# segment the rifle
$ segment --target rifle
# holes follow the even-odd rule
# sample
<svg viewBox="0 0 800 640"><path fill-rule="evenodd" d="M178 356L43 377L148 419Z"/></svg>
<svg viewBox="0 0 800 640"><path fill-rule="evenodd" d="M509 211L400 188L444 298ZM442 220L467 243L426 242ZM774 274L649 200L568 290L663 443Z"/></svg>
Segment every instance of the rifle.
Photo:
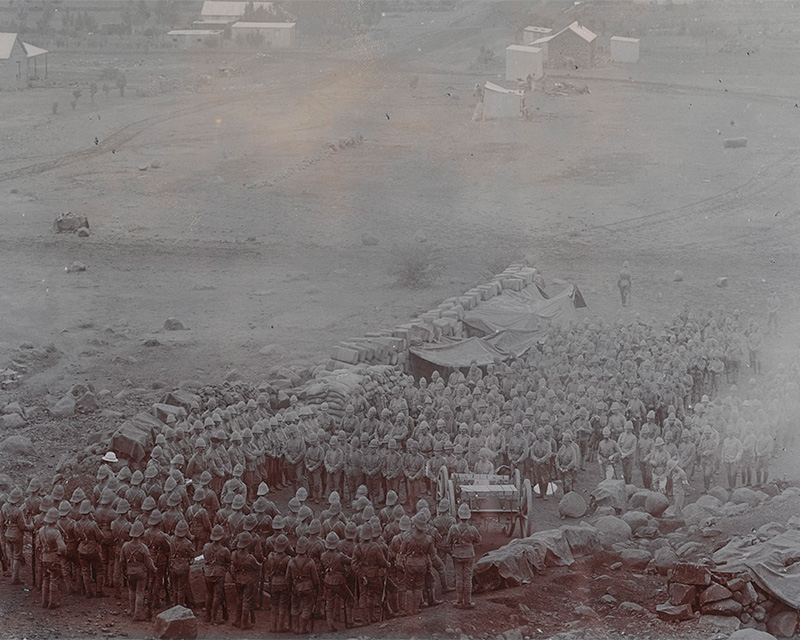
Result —
<svg viewBox="0 0 800 640"><path fill-rule="evenodd" d="M263 596L265 576L265 572L266 558L264 560L261 564L260 570L259 587L259 592L258 609L259 611L263 610Z"/></svg>
<svg viewBox="0 0 800 640"><path fill-rule="evenodd" d="M387 583L388 575L388 571L384 573L381 601L380 617L379 621L381 624L384 620L384 616L386 603Z"/></svg>
<svg viewBox="0 0 800 640"><path fill-rule="evenodd" d="M36 541L36 531L32 529L31 534L31 570L34 590L37 586L37 579L36 570L37 564Z"/></svg>

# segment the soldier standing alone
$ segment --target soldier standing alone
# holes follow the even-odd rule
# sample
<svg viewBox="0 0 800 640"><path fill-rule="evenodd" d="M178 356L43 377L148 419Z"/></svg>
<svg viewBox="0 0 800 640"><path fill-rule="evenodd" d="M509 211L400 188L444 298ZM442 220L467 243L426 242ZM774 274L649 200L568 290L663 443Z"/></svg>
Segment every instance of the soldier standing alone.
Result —
<svg viewBox="0 0 800 640"><path fill-rule="evenodd" d="M456 577L457 608L468 609L474 608L475 604L471 599L472 589L472 576L475 553L474 544L481 544L482 538L476 527L468 523L471 513L469 506L465 503L461 503L458 510L459 523L452 526L449 531L447 541L453 558Z"/></svg>

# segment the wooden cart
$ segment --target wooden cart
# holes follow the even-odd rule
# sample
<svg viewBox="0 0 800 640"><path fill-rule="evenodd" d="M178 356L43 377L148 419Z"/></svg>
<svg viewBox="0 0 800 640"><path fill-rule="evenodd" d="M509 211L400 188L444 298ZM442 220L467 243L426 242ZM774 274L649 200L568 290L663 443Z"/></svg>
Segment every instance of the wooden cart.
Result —
<svg viewBox="0 0 800 640"><path fill-rule="evenodd" d="M529 479L522 480L518 469L511 473L507 467L500 467L495 474L478 474L470 473L450 475L446 467L442 467L437 478L437 500L446 499L450 505L451 513L455 516L457 512L457 506L463 502L469 505L476 526L482 525L486 530L493 521L503 526L503 532L510 537L514 537L515 531L519 531L519 537L528 537L532 532L533 490Z"/></svg>

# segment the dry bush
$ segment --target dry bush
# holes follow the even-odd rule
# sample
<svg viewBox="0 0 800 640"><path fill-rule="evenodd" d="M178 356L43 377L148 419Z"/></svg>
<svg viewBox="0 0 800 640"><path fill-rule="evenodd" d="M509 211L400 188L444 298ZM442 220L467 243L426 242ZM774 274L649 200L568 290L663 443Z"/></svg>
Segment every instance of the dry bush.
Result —
<svg viewBox="0 0 800 640"><path fill-rule="evenodd" d="M431 285L444 270L444 265L440 253L440 249L427 243L413 241L408 243L394 246L391 252L391 272L395 279L395 285L410 288L423 288Z"/></svg>
<svg viewBox="0 0 800 640"><path fill-rule="evenodd" d="M508 245L503 245L483 253L483 267L482 274L486 280L490 280L496 275L502 272L511 264L517 262L523 262L526 256L526 252L524 248L520 246Z"/></svg>

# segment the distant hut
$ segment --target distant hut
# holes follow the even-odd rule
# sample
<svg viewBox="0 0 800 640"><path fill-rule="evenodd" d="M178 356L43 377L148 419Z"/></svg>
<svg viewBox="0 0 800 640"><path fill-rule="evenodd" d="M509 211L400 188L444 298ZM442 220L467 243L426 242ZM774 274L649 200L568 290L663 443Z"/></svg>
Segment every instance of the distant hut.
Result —
<svg viewBox="0 0 800 640"><path fill-rule="evenodd" d="M549 38L548 45L548 66L556 67L589 68L593 67L595 63L595 56L596 34L575 21Z"/></svg>

